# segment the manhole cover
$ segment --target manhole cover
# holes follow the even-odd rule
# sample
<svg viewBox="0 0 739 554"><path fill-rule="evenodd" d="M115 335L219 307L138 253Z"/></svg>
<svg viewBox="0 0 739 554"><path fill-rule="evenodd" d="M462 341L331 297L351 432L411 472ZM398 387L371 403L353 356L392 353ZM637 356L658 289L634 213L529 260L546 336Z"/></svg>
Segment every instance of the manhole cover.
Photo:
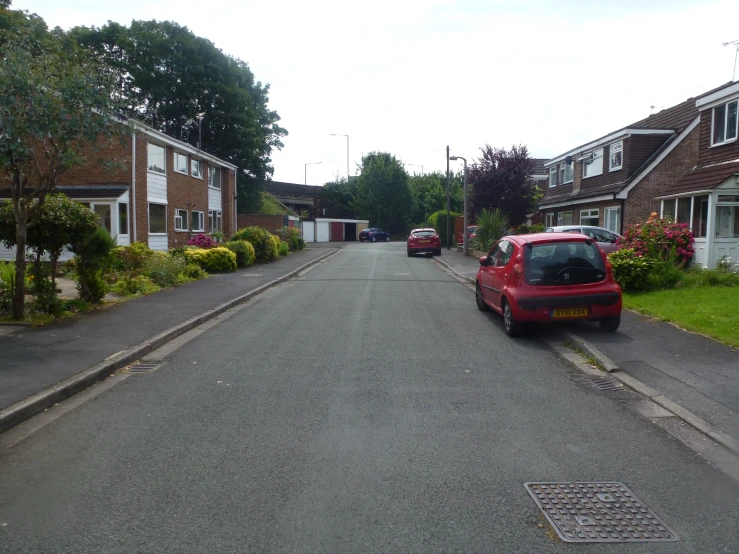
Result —
<svg viewBox="0 0 739 554"><path fill-rule="evenodd" d="M610 379L602 378L595 376L583 376L589 382L597 389L603 391L619 391L624 390L623 385L616 381Z"/></svg>
<svg viewBox="0 0 739 554"><path fill-rule="evenodd" d="M655 515L622 483L614 482L573 482L571 483L524 483L526 488L562 540L568 542L671 542L680 541L680 537Z"/></svg>
<svg viewBox="0 0 739 554"><path fill-rule="evenodd" d="M150 373L159 368L163 363L162 361L148 361L146 362L136 362L126 367L122 371L129 373L140 374L145 374Z"/></svg>

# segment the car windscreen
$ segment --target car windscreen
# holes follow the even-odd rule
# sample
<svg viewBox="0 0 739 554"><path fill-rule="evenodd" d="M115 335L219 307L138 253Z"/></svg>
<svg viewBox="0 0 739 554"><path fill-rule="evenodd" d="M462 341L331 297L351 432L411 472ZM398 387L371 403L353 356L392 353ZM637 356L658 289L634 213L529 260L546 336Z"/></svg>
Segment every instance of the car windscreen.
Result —
<svg viewBox="0 0 739 554"><path fill-rule="evenodd" d="M537 244L524 248L524 275L527 283L536 286L572 285L598 282L605 279L606 273L603 259L597 246L593 243L589 244L585 242L557 242L551 243Z"/></svg>
<svg viewBox="0 0 739 554"><path fill-rule="evenodd" d="M436 235L435 231L431 230L422 230L418 231L415 231L411 234L416 237L430 237Z"/></svg>

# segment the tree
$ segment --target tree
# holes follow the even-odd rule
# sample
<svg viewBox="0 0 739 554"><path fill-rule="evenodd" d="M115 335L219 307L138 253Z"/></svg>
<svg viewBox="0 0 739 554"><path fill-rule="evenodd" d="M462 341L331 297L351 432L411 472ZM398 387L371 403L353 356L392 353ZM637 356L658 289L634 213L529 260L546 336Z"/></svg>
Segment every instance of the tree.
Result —
<svg viewBox="0 0 739 554"><path fill-rule="evenodd" d="M481 149L482 157L468 168L468 180L470 205L476 214L483 209L493 210L499 209L509 217L511 225L517 225L526 221L526 215L534 211L542 193L531 178L534 168L534 161L530 158L526 146L512 146L510 150L494 148L487 145Z"/></svg>
<svg viewBox="0 0 739 554"><path fill-rule="evenodd" d="M225 54L207 39L196 36L186 27L167 21L133 21L129 27L112 22L102 27L78 27L70 31L70 36L93 53L101 62L110 67L122 96L126 99L128 114L175 138L194 144L199 142L198 114L205 113L202 122L202 147L209 152L238 166L238 208L243 213L258 213L261 200L259 183L272 176L271 151L283 147L282 139L288 132L277 124L281 120L276 112L268 108L269 85L257 81L246 62Z"/></svg>
<svg viewBox="0 0 739 554"><path fill-rule="evenodd" d="M13 301L13 317L20 320L24 314L24 298L25 258L28 232L37 222L48 193L54 190L58 177L68 170L88 162L89 154L127 129L115 116L117 107L109 72L105 71L83 51L63 42L62 38L54 36L42 44L14 29L3 31L0 50L4 62L0 68L0 180L9 187L15 223L16 267L16 289Z"/></svg>
<svg viewBox="0 0 739 554"><path fill-rule="evenodd" d="M421 224L425 225L429 216L437 211L446 210L446 175L440 172L409 176L409 185L413 201L413 207L410 216L410 221L414 224ZM450 197L451 211L461 211L463 202L462 193L462 176L461 172L457 174L452 174L450 180Z"/></svg>
<svg viewBox="0 0 739 554"><path fill-rule="evenodd" d="M408 175L401 163L392 154L381 152L372 152L362 157L360 173L356 180L356 193L354 207L359 216L369 219L373 224L392 234L402 233L407 231L408 218L412 208L413 201L408 184Z"/></svg>
<svg viewBox="0 0 739 554"><path fill-rule="evenodd" d="M326 210L327 217L342 218L353 218L355 211L354 201L356 196L357 188L356 181L348 182L345 177L337 175L332 182L325 183L321 191L321 207Z"/></svg>

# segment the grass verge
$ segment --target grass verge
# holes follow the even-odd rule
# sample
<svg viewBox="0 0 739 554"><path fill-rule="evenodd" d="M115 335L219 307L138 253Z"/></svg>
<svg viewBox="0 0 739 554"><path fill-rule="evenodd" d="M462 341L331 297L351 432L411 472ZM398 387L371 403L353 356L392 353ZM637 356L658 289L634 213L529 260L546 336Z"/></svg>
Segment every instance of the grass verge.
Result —
<svg viewBox="0 0 739 554"><path fill-rule="evenodd" d="M694 288L683 288L637 293L623 293L624 307L661 320L674 323L687 330L706 335L733 347L739 347L739 287L698 287Z"/></svg>

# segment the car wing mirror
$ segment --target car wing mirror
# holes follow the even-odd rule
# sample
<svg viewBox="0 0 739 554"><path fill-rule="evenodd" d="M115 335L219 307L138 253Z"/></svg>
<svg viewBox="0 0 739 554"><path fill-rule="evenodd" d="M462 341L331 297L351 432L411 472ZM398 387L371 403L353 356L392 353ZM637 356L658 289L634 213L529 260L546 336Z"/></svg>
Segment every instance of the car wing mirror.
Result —
<svg viewBox="0 0 739 554"><path fill-rule="evenodd" d="M484 267L490 265L490 260L489 256L481 256L479 260L480 265Z"/></svg>

